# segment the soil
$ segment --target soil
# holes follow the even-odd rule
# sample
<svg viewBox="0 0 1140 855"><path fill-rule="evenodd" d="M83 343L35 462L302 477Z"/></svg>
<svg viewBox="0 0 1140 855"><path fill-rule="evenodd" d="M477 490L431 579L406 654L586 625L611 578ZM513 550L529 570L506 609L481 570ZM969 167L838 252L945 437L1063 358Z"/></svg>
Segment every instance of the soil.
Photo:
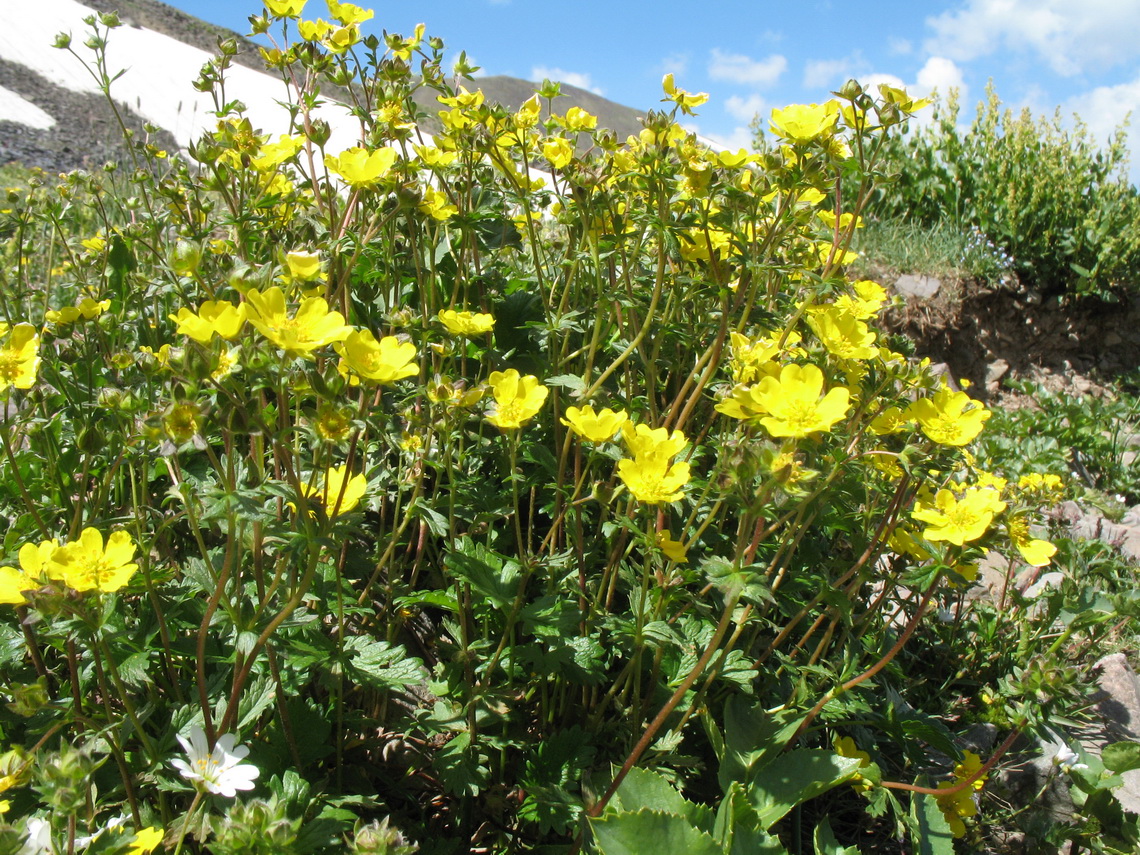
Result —
<svg viewBox="0 0 1140 855"><path fill-rule="evenodd" d="M1043 385L1047 390L1086 395L1100 395L1111 382L1137 379L1140 362L1140 295L1122 295L1116 302L1091 297L1065 301L1058 297L1042 298L1030 290L998 289L967 280L944 281L938 295L926 300L910 298L883 314L884 326L891 332L905 334L916 342L916 353L946 365L953 380L970 380L971 394L991 403L1016 406L1022 397L1008 386L1008 380L1027 380ZM889 286L894 278L884 275L878 280Z"/></svg>

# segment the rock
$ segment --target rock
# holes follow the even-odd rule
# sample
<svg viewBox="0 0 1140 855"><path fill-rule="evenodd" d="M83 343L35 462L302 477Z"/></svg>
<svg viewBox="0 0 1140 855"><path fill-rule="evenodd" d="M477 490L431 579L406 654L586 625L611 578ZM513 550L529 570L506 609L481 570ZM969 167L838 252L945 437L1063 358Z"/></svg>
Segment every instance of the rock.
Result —
<svg viewBox="0 0 1140 855"><path fill-rule="evenodd" d="M1103 732L1095 735L1086 747L1098 756L1105 745L1122 740L1140 740L1140 683L1123 653L1116 653L1102 658L1095 666L1098 684L1103 694L1096 707L1106 723ZM1123 773L1124 784L1114 792L1126 811L1140 812L1140 769Z"/></svg>
<svg viewBox="0 0 1140 855"><path fill-rule="evenodd" d="M937 295L941 287L941 282L936 278L924 275L904 274L898 278L894 284L895 291L906 297L921 299L929 299Z"/></svg>
<svg viewBox="0 0 1140 855"><path fill-rule="evenodd" d="M1124 342L1121 336L1114 332L1108 332L1103 339L1103 344L1108 347L1115 347L1120 345Z"/></svg>
<svg viewBox="0 0 1140 855"><path fill-rule="evenodd" d="M997 358L986 367L985 384L988 391L997 391L1001 381L1011 369L1009 364L1005 359Z"/></svg>

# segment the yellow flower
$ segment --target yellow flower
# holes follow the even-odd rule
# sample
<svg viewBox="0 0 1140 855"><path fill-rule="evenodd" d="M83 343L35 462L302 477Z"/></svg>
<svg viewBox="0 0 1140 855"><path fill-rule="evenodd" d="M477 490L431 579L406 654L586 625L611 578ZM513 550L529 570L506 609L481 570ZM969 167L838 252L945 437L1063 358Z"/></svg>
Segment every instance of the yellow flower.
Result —
<svg viewBox="0 0 1140 855"><path fill-rule="evenodd" d="M141 345L139 348L139 352L148 356L154 363L147 363L147 369L156 368L160 370L169 370L171 367L172 349L170 344L162 344L157 352L149 346Z"/></svg>
<svg viewBox="0 0 1140 855"><path fill-rule="evenodd" d="M422 200L418 206L419 210L437 220L444 221L458 214L459 210L457 206L451 203L447 194L430 186L426 186L423 191Z"/></svg>
<svg viewBox="0 0 1140 855"><path fill-rule="evenodd" d="M394 336L386 336L377 341L370 330L357 330L352 332L342 341L333 345L341 356L346 367L361 377L383 385L391 384L401 379L416 375L420 369L415 362L416 356L415 344L406 341L402 342Z"/></svg>
<svg viewBox="0 0 1140 855"><path fill-rule="evenodd" d="M1030 473L1020 477L1018 484L1019 490L1033 494L1051 505L1059 504L1064 494L1064 484L1061 478L1054 474Z"/></svg>
<svg viewBox="0 0 1140 855"><path fill-rule="evenodd" d="M52 324L61 325L73 323L81 317L88 320L94 319L103 313L111 304L111 300L96 301L90 297L84 297L77 306L64 307L58 310L50 310L45 313L45 321Z"/></svg>
<svg viewBox="0 0 1140 855"><path fill-rule="evenodd" d="M775 360L782 355L803 354L802 350L797 347L801 339L800 333L790 332L781 348L780 339L783 333L763 333L752 339L734 331L730 333L732 375L735 382L741 384L748 384L756 382L764 376L778 375L780 366Z"/></svg>
<svg viewBox="0 0 1140 855"><path fill-rule="evenodd" d="M556 168L562 169L572 160L574 151L573 147L568 140L561 138L551 138L544 141L542 145L543 156Z"/></svg>
<svg viewBox="0 0 1140 855"><path fill-rule="evenodd" d="M1041 567L1049 565L1053 556L1057 551L1057 547L1049 541L1032 538L1030 533L1028 520L1022 515L1014 515L1009 518L1007 525L1010 540L1016 546L1026 563L1032 566Z"/></svg>
<svg viewBox="0 0 1140 855"><path fill-rule="evenodd" d="M170 440L179 445L190 441L200 430L202 413L197 404L191 401L181 401L170 406L164 415L162 421L163 429Z"/></svg>
<svg viewBox="0 0 1140 855"><path fill-rule="evenodd" d="M106 241L101 235L96 236L83 240L79 243L86 250L86 254L96 254L100 253L105 249Z"/></svg>
<svg viewBox="0 0 1140 855"><path fill-rule="evenodd" d="M688 462L681 461L670 464L668 459L654 455L644 457L626 458L619 461L618 466L619 477L637 500L649 504L671 503L679 500L683 497L682 487L689 481L690 469Z"/></svg>
<svg viewBox="0 0 1140 855"><path fill-rule="evenodd" d="M622 435L634 458L620 460L618 464L619 477L637 500L650 504L656 504L678 501L682 496L681 488L688 482L690 475L689 463L682 461L670 464L670 459L684 449L688 441L680 430L669 431L665 428L650 429L646 424L634 426L627 422L622 426Z"/></svg>
<svg viewBox="0 0 1140 855"><path fill-rule="evenodd" d="M425 165L432 167L443 167L451 164L459 157L456 151L447 151L431 146L414 145L413 148Z"/></svg>
<svg viewBox="0 0 1140 855"><path fill-rule="evenodd" d="M39 336L34 326L26 323L20 323L6 331L6 340L0 348L0 393L11 387L28 390L34 384L41 359L38 354Z"/></svg>
<svg viewBox="0 0 1140 855"><path fill-rule="evenodd" d="M693 108L704 104L709 98L707 93L691 94L684 90L676 88L673 74L669 73L664 76L662 83L663 90L668 98L673 101L681 108L682 112L688 115L695 115Z"/></svg>
<svg viewBox="0 0 1140 855"><path fill-rule="evenodd" d="M181 308L177 315L168 316L179 326L177 332L203 344L208 344L215 334L226 340L232 340L236 338L245 322L248 310L246 304L236 306L225 300L203 302L197 314L185 307Z"/></svg>
<svg viewBox="0 0 1140 855"><path fill-rule="evenodd" d="M59 580L78 592L94 590L105 592L117 591L127 583L137 570L137 564L132 562L137 547L127 532L119 530L112 533L108 538L105 547L102 534L95 528L85 528L79 538L54 550L46 566L46 575L50 578Z"/></svg>
<svg viewBox="0 0 1140 855"><path fill-rule="evenodd" d="M238 368L240 349L235 347L222 350L218 355L217 364L209 376L215 381L219 381L233 373Z"/></svg>
<svg viewBox="0 0 1140 855"><path fill-rule="evenodd" d="M858 759L860 763L858 768L868 768L871 764L870 754L858 749L852 737L843 736L836 739L834 743L834 749L841 758ZM872 789L872 784L862 777L857 775L852 781L852 788L858 792L866 792Z"/></svg>
<svg viewBox="0 0 1140 855"><path fill-rule="evenodd" d="M835 306L819 307L808 313L807 322L829 353L839 359L854 360L865 360L873 358L877 355L877 349L873 346L876 336L865 323L859 320L849 313Z"/></svg>
<svg viewBox="0 0 1140 855"><path fill-rule="evenodd" d="M534 375L520 376L517 370L509 369L505 372L494 371L488 379L495 399L495 406L486 418L490 423L502 429L515 429L538 414L550 390L545 386L540 384Z"/></svg>
<svg viewBox="0 0 1140 855"><path fill-rule="evenodd" d="M968 488L957 498L952 490L940 489L935 496L932 505L920 500L911 515L917 521L929 523L922 535L929 541L943 541L960 546L980 538L987 532L995 514L1005 510L1006 505L991 488Z"/></svg>
<svg viewBox="0 0 1140 855"><path fill-rule="evenodd" d="M889 406L874 416L869 425L869 430L876 435L886 435L898 433L906 429L913 420L905 411L896 406Z"/></svg>
<svg viewBox="0 0 1140 855"><path fill-rule="evenodd" d="M853 284L854 295L840 295L835 302L836 307L848 312L858 320L866 320L876 316L887 299L887 293L883 287L870 280L859 280Z"/></svg>
<svg viewBox="0 0 1140 855"><path fill-rule="evenodd" d="M307 0L265 0L266 9L275 17L284 18L282 17L296 18L300 15Z"/></svg>
<svg viewBox="0 0 1140 855"><path fill-rule="evenodd" d="M338 156L326 155L325 164L331 170L341 176L345 182L354 187L367 187L375 184L388 174L397 159L396 149L386 147L373 151L360 147L354 147L344 151Z"/></svg>
<svg viewBox="0 0 1140 855"><path fill-rule="evenodd" d="M321 278L322 273L320 255L319 253L300 250L286 252L286 262L291 280L306 282Z"/></svg>
<svg viewBox="0 0 1140 855"><path fill-rule="evenodd" d="M163 830L153 827L148 827L136 833L130 844L126 855L147 855L153 851L162 841L165 836Z"/></svg>
<svg viewBox="0 0 1140 855"><path fill-rule="evenodd" d="M783 367L778 378L770 376L762 379L759 384L751 387L736 387L732 396L716 405L716 410L732 417L759 421L773 437L801 438L829 430L846 415L850 402L849 390L841 386L832 389L823 395L823 373L817 366L791 364Z"/></svg>
<svg viewBox="0 0 1140 855"><path fill-rule="evenodd" d="M450 334L454 335L471 336L483 334L491 331L495 324L495 319L488 313L474 313L467 311L443 310L438 313L438 318Z"/></svg>
<svg viewBox="0 0 1140 855"><path fill-rule="evenodd" d="M956 839L964 836L966 829L963 819L975 816L978 812L973 794L983 788L987 775L981 775L969 785L950 795L935 797L949 825L952 834ZM952 789L978 772L982 765L980 757L969 750L965 750L963 762L955 766L953 773L955 781L939 783L938 790Z"/></svg>
<svg viewBox="0 0 1140 855"><path fill-rule="evenodd" d="M373 10L365 9L350 3L341 3L336 0L326 0L331 15L343 25L347 26L362 23L373 18L374 14Z"/></svg>
<svg viewBox="0 0 1140 855"><path fill-rule="evenodd" d="M918 399L908 407L907 414L918 422L924 434L933 441L941 445L960 447L969 444L981 431L985 422L990 416L990 411L972 399L964 392L954 391L944 386L931 398Z"/></svg>
<svg viewBox="0 0 1140 855"><path fill-rule="evenodd" d="M13 567L3 565L0 569L0 604L21 605L28 601L23 592L39 587L35 581L23 572Z"/></svg>
<svg viewBox="0 0 1140 855"><path fill-rule="evenodd" d="M577 106L573 106L568 109L562 123L568 130L579 131L594 129L597 127L597 117L589 113Z"/></svg>
<svg viewBox="0 0 1140 855"><path fill-rule="evenodd" d="M816 104L802 105L791 105L783 109L773 109L771 116L771 131L777 135L793 142L807 142L832 131L839 116L839 105L834 99L822 105Z"/></svg>
<svg viewBox="0 0 1140 855"><path fill-rule="evenodd" d="M300 485L302 493L308 498L320 502L330 518L346 513L357 507L367 488L367 480L363 474L349 476L347 466L341 466L326 471L322 486L314 487L304 483Z"/></svg>
<svg viewBox="0 0 1140 855"><path fill-rule="evenodd" d="M628 422L628 414L624 410L616 412L607 407L596 414L590 404L581 408L567 407L565 418L560 421L572 429L574 433L594 443L601 443L610 440Z"/></svg>
<svg viewBox="0 0 1140 855"><path fill-rule="evenodd" d="M681 452L686 446L688 441L681 430L673 430L671 434L666 427L652 429L643 424L633 425L627 421L622 427L622 436L632 455L636 458L646 459L652 457L668 459Z"/></svg>
<svg viewBox="0 0 1140 855"><path fill-rule="evenodd" d="M271 341L290 354L308 356L317 348L331 343L345 340L352 331L339 312L330 311L324 298L313 297L302 300L294 317L288 317L284 295L279 287L274 286L262 293L252 290L247 293L249 322Z"/></svg>
<svg viewBox="0 0 1140 855"><path fill-rule="evenodd" d="M299 152L303 145L304 137L282 134L276 143L266 142L260 146L258 155L250 159L250 163L253 168L261 172L269 172L282 163L292 158Z"/></svg>
<svg viewBox="0 0 1140 855"><path fill-rule="evenodd" d="M673 540L670 531L663 530L656 533L656 544L661 551L672 561L679 563L687 563L687 549L682 542Z"/></svg>

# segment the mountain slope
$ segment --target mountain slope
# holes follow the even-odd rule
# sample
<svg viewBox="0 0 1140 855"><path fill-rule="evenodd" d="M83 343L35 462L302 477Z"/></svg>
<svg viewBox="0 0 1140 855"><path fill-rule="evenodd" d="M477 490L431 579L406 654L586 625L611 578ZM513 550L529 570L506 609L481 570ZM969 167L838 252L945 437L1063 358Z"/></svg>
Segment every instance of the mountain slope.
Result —
<svg viewBox="0 0 1140 855"><path fill-rule="evenodd" d="M71 32L76 53L90 55L83 44L88 29L81 19L96 12L117 11L125 24L108 37L108 63L113 72L125 67L128 72L111 86L125 124L141 137L146 121L162 129L150 139L163 148L181 148L214 124L212 100L190 86L201 66L215 54L219 39L234 38L239 42L238 63L227 75L227 95L244 101L253 124L273 133L285 130L284 112L275 102L285 94L281 82L263 72L256 44L235 33L207 23L155 0L41 0L35 4L14 4L6 12L6 27L0 30L0 163L16 161L54 171L96 166L124 156L118 119L78 60L69 53L52 47L57 32ZM560 112L575 104L599 116L599 126L613 129L620 138L639 131L641 112L565 84L554 108ZM481 77L468 86L482 88L488 100L515 109L533 94L536 85L514 77ZM322 115L335 129L330 149L355 144L355 125L343 107L333 104ZM438 107L426 93L421 108L432 114Z"/></svg>

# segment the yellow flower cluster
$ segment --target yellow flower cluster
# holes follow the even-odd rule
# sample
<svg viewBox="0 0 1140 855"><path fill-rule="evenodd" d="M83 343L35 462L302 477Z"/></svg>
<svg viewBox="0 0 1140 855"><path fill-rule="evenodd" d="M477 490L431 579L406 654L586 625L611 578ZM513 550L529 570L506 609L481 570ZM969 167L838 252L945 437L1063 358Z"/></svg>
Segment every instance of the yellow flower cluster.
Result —
<svg viewBox="0 0 1140 855"><path fill-rule="evenodd" d="M936 797L939 806L950 827L951 832L956 839L964 836L966 829L963 819L977 816L977 807L974 794L983 788L987 779L987 775L980 775L970 784L952 794ZM953 772L954 780L940 783L937 789L942 790L953 789L979 772L983 765L979 756L971 751L965 749L963 761L955 766Z"/></svg>
<svg viewBox="0 0 1140 855"><path fill-rule="evenodd" d="M618 463L619 477L637 500L649 504L671 503L680 500L683 495L682 489L690 477L690 467L687 461L672 461L689 443L680 429L670 432L665 428L652 429L643 424L634 426L627 421L622 425L622 436L633 458L623 458Z"/></svg>
<svg viewBox="0 0 1140 855"><path fill-rule="evenodd" d="M93 528L85 528L77 540L61 545L54 539L35 544L25 543L19 553L19 569L8 566L0 567L0 603L21 605L27 602L26 592L38 589L51 580L59 581L77 592L97 591L109 593L124 587L138 569L133 560L137 548L128 533L120 530L112 532L105 542L102 533Z"/></svg>

